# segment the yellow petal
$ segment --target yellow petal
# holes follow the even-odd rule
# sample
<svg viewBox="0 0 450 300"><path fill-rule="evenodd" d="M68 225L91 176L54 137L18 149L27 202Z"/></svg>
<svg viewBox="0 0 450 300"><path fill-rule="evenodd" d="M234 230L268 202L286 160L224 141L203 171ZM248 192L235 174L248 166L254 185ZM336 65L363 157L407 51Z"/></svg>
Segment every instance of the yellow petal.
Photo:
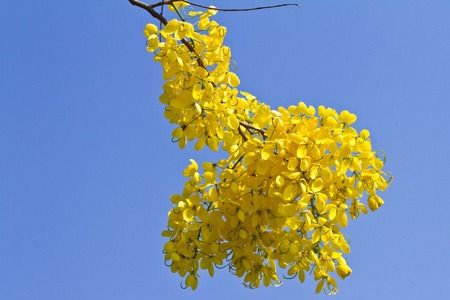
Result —
<svg viewBox="0 0 450 300"><path fill-rule="evenodd" d="M298 266L299 265L296 264L292 265L289 269L287 273L290 277L291 276L297 273L298 271Z"/></svg>
<svg viewBox="0 0 450 300"><path fill-rule="evenodd" d="M204 172L203 176L206 182L209 183L214 183L216 178L216 175L215 177L214 172L212 172L206 171L208 172Z"/></svg>
<svg viewBox="0 0 450 300"><path fill-rule="evenodd" d="M345 240L346 239L341 238L340 243L340 247L343 253L348 254L350 253L350 248L348 244Z"/></svg>
<svg viewBox="0 0 450 300"><path fill-rule="evenodd" d="M203 137L201 138L199 138L197 142L195 144L194 149L197 151L201 150L204 147L206 139Z"/></svg>
<svg viewBox="0 0 450 300"><path fill-rule="evenodd" d="M228 84L229 84L233 87L237 87L240 83L240 81L238 77L235 73L231 72L228 72L227 77L228 75Z"/></svg>
<svg viewBox="0 0 450 300"><path fill-rule="evenodd" d="M292 200L295 196L296 191L297 193L297 187L295 183L290 183L286 188L283 193L283 198L286 200Z"/></svg>
<svg viewBox="0 0 450 300"><path fill-rule="evenodd" d="M231 114L228 118L228 122L230 126L233 130L237 130L239 127L239 121L237 117L233 114Z"/></svg>
<svg viewBox="0 0 450 300"><path fill-rule="evenodd" d="M212 187L213 188L210 188L208 193L210 198L211 203L212 202L215 202L219 200L219 198L216 188Z"/></svg>
<svg viewBox="0 0 450 300"><path fill-rule="evenodd" d="M348 225L348 218L346 213L345 212L341 212L339 213L338 214L338 220L341 227L344 228Z"/></svg>
<svg viewBox="0 0 450 300"><path fill-rule="evenodd" d="M320 280L316 288L316 294L320 293L320 292L323 288L324 284L324 280L322 280L324 279Z"/></svg>
<svg viewBox="0 0 450 300"><path fill-rule="evenodd" d="M190 159L191 163L183 172L183 176L188 177L193 177L194 175L198 170L198 166L196 162L192 159Z"/></svg>
<svg viewBox="0 0 450 300"><path fill-rule="evenodd" d="M256 172L259 175L265 175L268 171L268 165L267 161L262 160L257 163Z"/></svg>
<svg viewBox="0 0 450 300"><path fill-rule="evenodd" d="M271 143L265 143L263 148L261 152L261 158L264 160L268 160L274 153L275 144Z"/></svg>
<svg viewBox="0 0 450 300"><path fill-rule="evenodd" d="M361 130L361 131L359 136L364 139L367 139L370 135L369 131L365 129Z"/></svg>
<svg viewBox="0 0 450 300"><path fill-rule="evenodd" d="M183 137L184 133L183 129L181 127L177 127L177 128L173 130L172 135L175 138L179 138Z"/></svg>
<svg viewBox="0 0 450 300"><path fill-rule="evenodd" d="M154 52L158 47L159 43L159 39L157 35L155 34L153 34L148 37L148 42L147 51L152 52Z"/></svg>
<svg viewBox="0 0 450 300"><path fill-rule="evenodd" d="M211 264L208 268L208 272L211 277L215 276L214 275L214 266Z"/></svg>
<svg viewBox="0 0 450 300"><path fill-rule="evenodd" d="M242 239L246 239L248 235L246 231L244 229L240 229L239 232L239 237Z"/></svg>
<svg viewBox="0 0 450 300"><path fill-rule="evenodd" d="M171 257L172 260L175 261L180 261L180 257L176 252L172 252Z"/></svg>
<svg viewBox="0 0 450 300"><path fill-rule="evenodd" d="M163 31L166 33L171 34L175 32L179 28L181 24L182 23L175 19L174 19L170 21L166 24L166 25Z"/></svg>
<svg viewBox="0 0 450 300"><path fill-rule="evenodd" d="M279 175L276 178L276 184L278 188L280 188L284 186L285 181L283 177Z"/></svg>
<svg viewBox="0 0 450 300"><path fill-rule="evenodd" d="M169 230L164 230L161 235L163 237L172 237L176 234L175 233Z"/></svg>
<svg viewBox="0 0 450 300"><path fill-rule="evenodd" d="M352 114L345 110L343 111L342 111L339 117L339 121L348 125L350 125L355 122L357 118L356 115Z"/></svg>
<svg viewBox="0 0 450 300"><path fill-rule="evenodd" d="M179 139L178 144L178 145L180 149L184 149L186 145L186 140L187 142L186 136L183 136L183 137Z"/></svg>
<svg viewBox="0 0 450 300"><path fill-rule="evenodd" d="M314 192L318 192L322 190L323 188L323 180L320 178L316 178L316 180L315 180L311 189Z"/></svg>
<svg viewBox="0 0 450 300"><path fill-rule="evenodd" d="M316 209L321 213L324 208L327 200L327 196L326 195L322 193L318 193L316 196L316 203L315 201Z"/></svg>
<svg viewBox="0 0 450 300"><path fill-rule="evenodd" d="M301 269L300 271L299 269L298 276L300 281L302 284L305 280L305 273L303 269Z"/></svg>
<svg viewBox="0 0 450 300"><path fill-rule="evenodd" d="M208 211L203 206L199 206L197 210L197 215L199 219L203 222L208 222L210 218L209 215ZM205 229L204 231L206 231Z"/></svg>
<svg viewBox="0 0 450 300"><path fill-rule="evenodd" d="M168 252L173 252L175 248L175 244L171 241L167 241L169 242L165 243L164 248L165 251Z"/></svg>
<svg viewBox="0 0 450 300"><path fill-rule="evenodd" d="M158 29L156 25L152 24L147 24L144 30L144 34L147 38L151 35L153 34L157 34L158 33Z"/></svg>
<svg viewBox="0 0 450 300"><path fill-rule="evenodd" d="M308 168L310 164L310 160L312 160L308 157L303 157L301 160L300 164L300 168L302 171L306 171ZM298 156L298 152L297 150L297 154ZM299 147L298 149L300 149Z"/></svg>
<svg viewBox="0 0 450 300"><path fill-rule="evenodd" d="M377 158L378 157L373 157L373 161L372 162L375 169L380 170L383 168L383 161Z"/></svg>
<svg viewBox="0 0 450 300"><path fill-rule="evenodd" d="M241 222L245 222L245 215L244 211L240 210L239 209L238 216Z"/></svg>
<svg viewBox="0 0 450 300"><path fill-rule="evenodd" d="M297 255L299 251L298 252L298 247L295 243L291 243L289 247L289 252L293 255Z"/></svg>

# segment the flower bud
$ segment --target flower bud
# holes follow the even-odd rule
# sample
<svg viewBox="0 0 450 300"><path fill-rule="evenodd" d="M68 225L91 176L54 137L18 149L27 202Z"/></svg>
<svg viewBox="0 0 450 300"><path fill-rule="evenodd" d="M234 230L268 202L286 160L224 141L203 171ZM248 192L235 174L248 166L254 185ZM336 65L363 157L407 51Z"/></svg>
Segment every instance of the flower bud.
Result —
<svg viewBox="0 0 450 300"><path fill-rule="evenodd" d="M379 205L374 196L370 196L367 200L368 205L370 209L370 210L374 212L378 207Z"/></svg>
<svg viewBox="0 0 450 300"><path fill-rule="evenodd" d="M351 275L352 271L346 264L341 264L337 266L336 271L339 277L344 280L347 276Z"/></svg>

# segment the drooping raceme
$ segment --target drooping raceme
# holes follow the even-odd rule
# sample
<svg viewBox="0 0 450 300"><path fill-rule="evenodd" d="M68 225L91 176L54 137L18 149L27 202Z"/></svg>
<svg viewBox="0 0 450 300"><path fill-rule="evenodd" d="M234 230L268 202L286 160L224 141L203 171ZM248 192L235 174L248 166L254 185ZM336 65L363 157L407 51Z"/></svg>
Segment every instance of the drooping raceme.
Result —
<svg viewBox="0 0 450 300"><path fill-rule="evenodd" d="M185 286L196 290L200 270L206 270L213 277L215 268L227 268L235 275L242 278L245 286L252 288L282 284L279 268L290 278L298 277L302 283L307 272L312 272L318 284L316 291L337 292L337 285L332 273L343 279L353 273L343 256L350 253L349 238L340 230L348 226L348 221L368 212L362 198L367 195L367 204L373 212L385 202L376 193L386 189L391 181L382 170L385 160L372 150L369 130L358 132L350 126L356 121L356 116L345 110L339 114L333 109L320 106L318 110L301 102L287 108L272 109L250 94L237 89L240 83L238 76L231 70L231 52L229 47L222 45L227 29L211 19L218 12L212 7L205 12L195 11L185 12L187 2L174 2L171 8L179 14L181 20L170 20L161 31L153 24L146 25L144 33L148 40L148 51L154 53L154 60L163 66L164 91L159 100L166 105L164 117L177 126L171 134L182 150L188 142L194 142L196 151L206 146L216 152L220 148L228 154L227 158L214 163L202 162L202 171L194 160L183 172L187 180L181 193L172 196L173 209L169 211L168 229L161 234L170 239L164 246L165 260L171 271L185 278ZM186 22L187 17L196 17L197 23Z"/></svg>

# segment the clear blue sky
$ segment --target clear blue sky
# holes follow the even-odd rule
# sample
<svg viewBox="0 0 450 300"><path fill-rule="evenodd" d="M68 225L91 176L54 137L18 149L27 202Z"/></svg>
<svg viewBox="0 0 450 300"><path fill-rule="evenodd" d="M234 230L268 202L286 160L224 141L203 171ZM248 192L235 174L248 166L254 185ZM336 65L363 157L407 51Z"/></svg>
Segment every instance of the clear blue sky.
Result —
<svg viewBox="0 0 450 300"><path fill-rule="evenodd" d="M238 278L218 269L214 280L203 274L196 292L179 288L180 278L163 265L161 232L166 226L170 195L180 192L184 181L181 172L193 157L198 161L209 161L227 154L193 151L193 144L183 151L170 141L173 128L163 117L164 106L158 101L163 81L161 68L146 50L143 27L153 21L149 14L123 0L25 1L2 1L0 18L0 300L39 299L272 299L276 298L321 299L326 295L314 296L314 279L310 276L302 286L296 278L276 288L245 289ZM301 101L314 106L325 105L340 111L346 109L358 116L355 128L370 130L374 149L382 149L388 154L386 167L395 177L393 185L380 195L386 203L378 211L351 222L345 231L351 238L349 261L353 274L344 281L338 281L340 290L335 299L444 299L448 294L450 200L448 195L450 83L450 1L380 0L300 1L301 8L287 8L247 13L220 13L217 17L220 24L228 28L225 44L230 45L241 82L240 89L251 93L273 107L293 105ZM283 3L279 1L214 1L198 0L200 4L229 8L237 8Z"/></svg>

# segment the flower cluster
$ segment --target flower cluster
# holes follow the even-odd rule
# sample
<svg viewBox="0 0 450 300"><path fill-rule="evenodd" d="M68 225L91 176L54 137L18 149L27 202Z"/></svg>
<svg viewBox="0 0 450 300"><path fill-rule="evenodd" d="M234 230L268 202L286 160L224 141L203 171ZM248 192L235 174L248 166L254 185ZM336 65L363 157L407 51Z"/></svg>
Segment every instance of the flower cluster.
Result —
<svg viewBox="0 0 450 300"><path fill-rule="evenodd" d="M171 196L173 208L169 213L168 229L161 234L170 239L164 246L165 260L172 271L185 278L185 287L197 288L200 269L206 269L212 277L216 268L228 268L230 272L243 279L244 285L251 288L282 284L276 268L286 269L287 278L298 277L302 283L308 271L318 283L316 291L337 292L337 284L331 273L343 279L352 272L343 255L350 252L348 237L340 230L348 225L348 218L353 219L368 212L365 204L359 201L366 195L368 208L374 212L384 202L377 194L378 190L385 190L391 181L382 170L385 159L372 150L368 130L357 131L350 126L356 121L356 116L345 110L339 114L333 109L320 106L318 110L301 102L297 105L274 110L250 94L236 89L240 82L236 74L231 71L231 51L223 42L227 29L211 19L217 12L212 6L205 12L191 10L186 13L187 2L179 1L169 7L181 17L170 21L160 31L153 23L146 26L144 33L148 40L148 51L154 52L154 59L164 67L164 92L159 99L166 106L164 117L177 126L172 135L182 150L188 141L195 142L195 149L199 150L206 146L215 151L221 147L229 157L214 163L203 162L201 170L195 160L182 172L187 179L182 193Z"/></svg>

